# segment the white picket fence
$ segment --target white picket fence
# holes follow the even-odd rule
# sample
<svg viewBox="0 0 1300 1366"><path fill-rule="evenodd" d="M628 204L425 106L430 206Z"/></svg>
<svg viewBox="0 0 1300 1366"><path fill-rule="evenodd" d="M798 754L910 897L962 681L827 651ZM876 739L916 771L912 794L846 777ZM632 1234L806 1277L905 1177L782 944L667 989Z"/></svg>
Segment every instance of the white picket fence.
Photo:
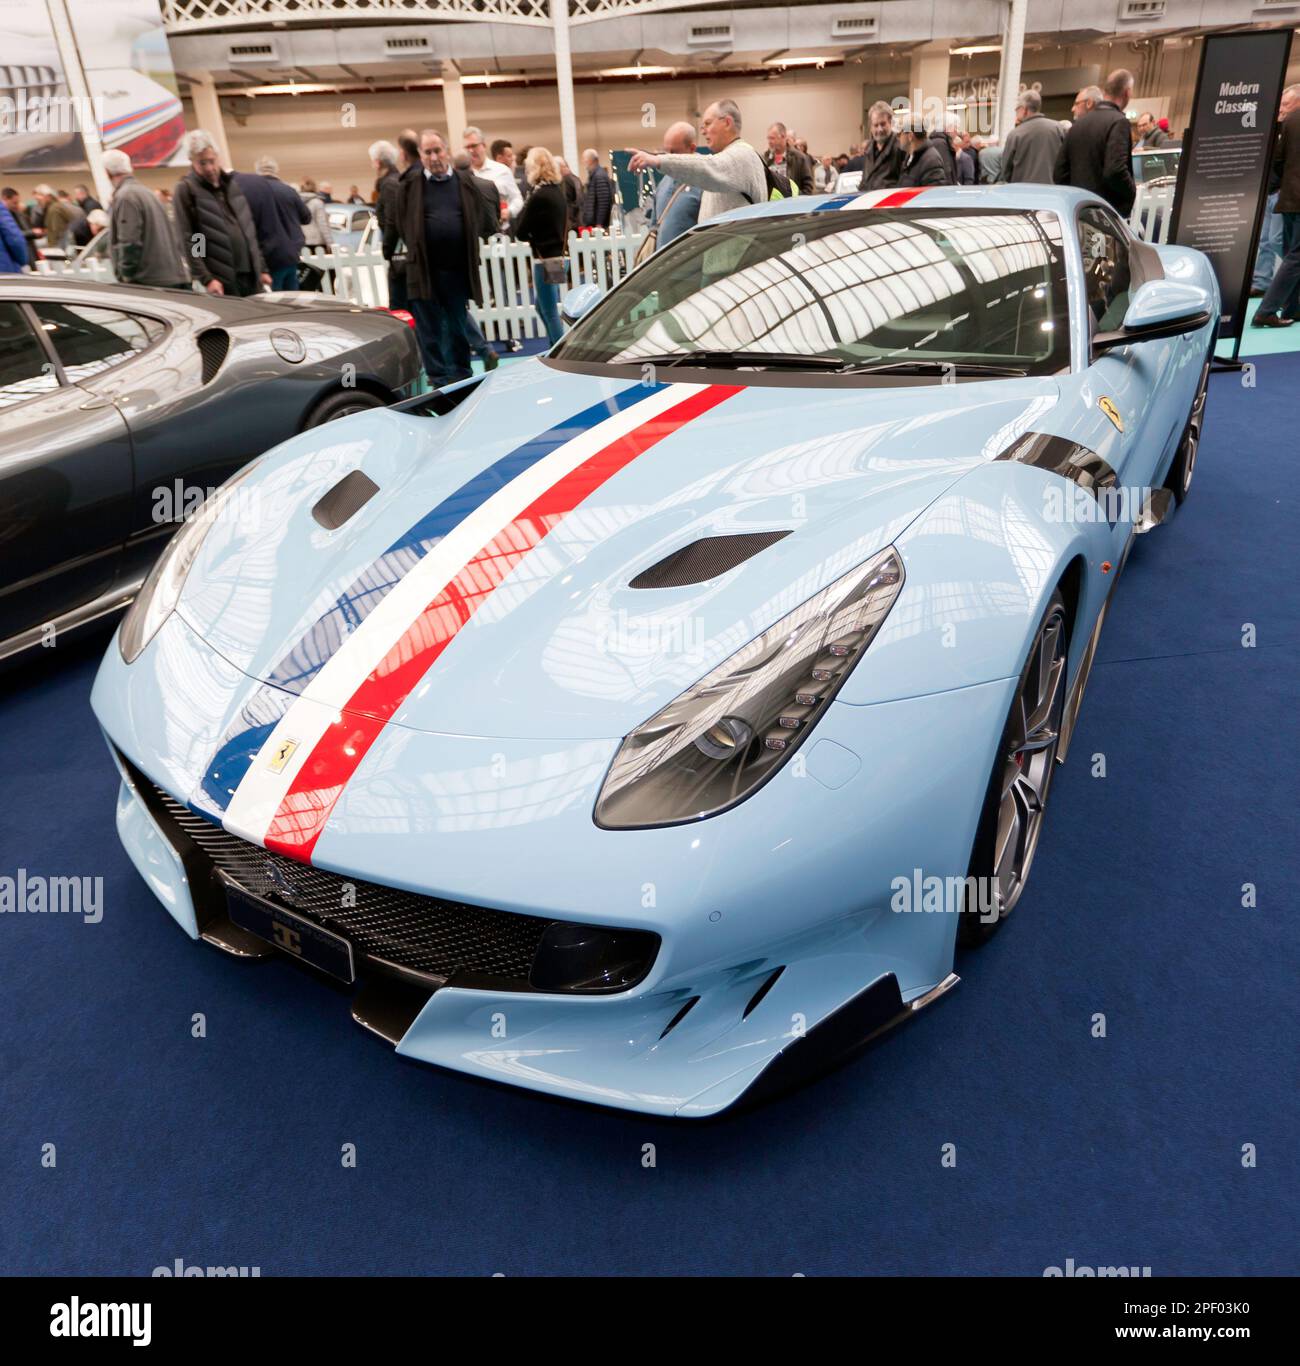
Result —
<svg viewBox="0 0 1300 1366"><path fill-rule="evenodd" d="M1139 184L1130 219L1130 228L1141 240L1161 245L1167 244L1169 235L1176 185L1172 177Z"/></svg>

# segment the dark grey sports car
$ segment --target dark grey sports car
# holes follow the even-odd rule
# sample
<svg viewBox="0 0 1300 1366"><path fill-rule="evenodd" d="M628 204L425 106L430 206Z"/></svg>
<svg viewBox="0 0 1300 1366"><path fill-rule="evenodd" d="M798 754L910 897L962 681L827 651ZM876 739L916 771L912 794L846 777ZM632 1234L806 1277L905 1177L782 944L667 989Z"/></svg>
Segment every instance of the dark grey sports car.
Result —
<svg viewBox="0 0 1300 1366"><path fill-rule="evenodd" d="M170 533L203 496L255 456L303 429L410 395L420 371L412 329L392 315L316 295L265 295L246 299L21 275L0 277L0 660L120 610L131 600Z"/></svg>

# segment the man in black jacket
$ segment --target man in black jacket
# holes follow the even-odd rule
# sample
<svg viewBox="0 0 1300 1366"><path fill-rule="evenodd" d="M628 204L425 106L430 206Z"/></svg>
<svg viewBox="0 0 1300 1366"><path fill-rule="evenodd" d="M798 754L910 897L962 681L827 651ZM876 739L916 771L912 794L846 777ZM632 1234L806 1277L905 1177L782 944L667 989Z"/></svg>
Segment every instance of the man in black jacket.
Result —
<svg viewBox="0 0 1300 1366"><path fill-rule="evenodd" d="M767 131L768 148L763 154L764 163L786 177L792 188L800 194L811 194L815 192L811 159L803 153L791 142L787 128L783 123L778 122L771 125Z"/></svg>
<svg viewBox="0 0 1300 1366"><path fill-rule="evenodd" d="M1127 219L1137 194L1131 164L1132 140L1128 120L1123 111L1132 95L1134 78L1130 71L1119 68L1108 77L1100 99L1075 120L1066 134L1057 157L1054 173L1055 183L1075 186L1099 195ZM1082 91L1076 106L1086 103Z"/></svg>
<svg viewBox="0 0 1300 1366"><path fill-rule="evenodd" d="M917 188L929 186L951 184L936 143L932 137L927 137L923 124L918 120L901 128L898 137L904 156L898 183L898 188Z"/></svg>
<svg viewBox="0 0 1300 1366"><path fill-rule="evenodd" d="M186 137L186 149L193 169L178 183L174 196L175 227L196 279L211 293L247 296L272 283L260 250L250 208L232 173L223 169L213 140L204 130L195 130Z"/></svg>
<svg viewBox="0 0 1300 1366"><path fill-rule="evenodd" d="M878 100L871 107L868 114L870 138L865 145L861 178L859 189L863 192L897 187L904 155L893 127L893 114L890 104Z"/></svg>
<svg viewBox="0 0 1300 1366"><path fill-rule="evenodd" d="M234 180L247 199L265 264L271 276L271 288L278 291L296 290L298 286L298 267L305 240L302 226L311 222L311 212L296 190L278 178L278 163L270 156L262 156L255 164L256 174L234 172Z"/></svg>
<svg viewBox="0 0 1300 1366"><path fill-rule="evenodd" d="M402 176L400 211L401 234L407 245L407 291L428 378L437 387L471 376L471 344L469 302L483 303L478 265L480 237L487 235L482 197L470 172L452 166L442 134L428 128L419 135L420 165L409 168Z"/></svg>
<svg viewBox="0 0 1300 1366"><path fill-rule="evenodd" d="M583 228L599 227L608 232L610 225L613 201L612 183L608 172L600 166L597 152L593 149L586 149L582 155L583 164L588 176L581 210L580 223Z"/></svg>
<svg viewBox="0 0 1300 1366"><path fill-rule="evenodd" d="M956 117L947 117L930 132L929 139L939 158L945 179L944 183L955 186L959 181L957 163L952 141L952 134L958 127Z"/></svg>
<svg viewBox="0 0 1300 1366"><path fill-rule="evenodd" d="M404 269L394 268L393 259L398 252L401 239L400 224L400 177L397 148L390 142L382 140L369 145L368 154L376 173L374 199L382 253L388 267L389 307L393 309L404 309L406 305Z"/></svg>

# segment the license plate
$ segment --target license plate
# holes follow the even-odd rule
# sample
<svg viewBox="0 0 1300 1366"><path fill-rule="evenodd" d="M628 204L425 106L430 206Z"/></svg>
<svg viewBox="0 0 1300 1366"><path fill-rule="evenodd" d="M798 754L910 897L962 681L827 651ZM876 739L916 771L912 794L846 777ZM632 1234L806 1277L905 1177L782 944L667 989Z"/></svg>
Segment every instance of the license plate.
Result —
<svg viewBox="0 0 1300 1366"><path fill-rule="evenodd" d="M236 924L258 936L284 952L347 983L356 980L352 946L348 940L277 904L248 891L223 875L229 918Z"/></svg>

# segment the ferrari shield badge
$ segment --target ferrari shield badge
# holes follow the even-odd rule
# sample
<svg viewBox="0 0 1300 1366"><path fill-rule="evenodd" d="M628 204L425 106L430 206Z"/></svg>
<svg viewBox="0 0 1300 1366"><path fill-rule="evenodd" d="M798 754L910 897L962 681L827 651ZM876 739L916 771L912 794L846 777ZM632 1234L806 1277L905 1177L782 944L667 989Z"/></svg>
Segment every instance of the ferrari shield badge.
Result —
<svg viewBox="0 0 1300 1366"><path fill-rule="evenodd" d="M1104 396L1099 399L1099 407L1121 433L1125 430L1122 418L1114 403L1109 397Z"/></svg>
<svg viewBox="0 0 1300 1366"><path fill-rule="evenodd" d="M298 741L287 739L276 747L270 759L268 766L271 772L281 773L298 747Z"/></svg>

